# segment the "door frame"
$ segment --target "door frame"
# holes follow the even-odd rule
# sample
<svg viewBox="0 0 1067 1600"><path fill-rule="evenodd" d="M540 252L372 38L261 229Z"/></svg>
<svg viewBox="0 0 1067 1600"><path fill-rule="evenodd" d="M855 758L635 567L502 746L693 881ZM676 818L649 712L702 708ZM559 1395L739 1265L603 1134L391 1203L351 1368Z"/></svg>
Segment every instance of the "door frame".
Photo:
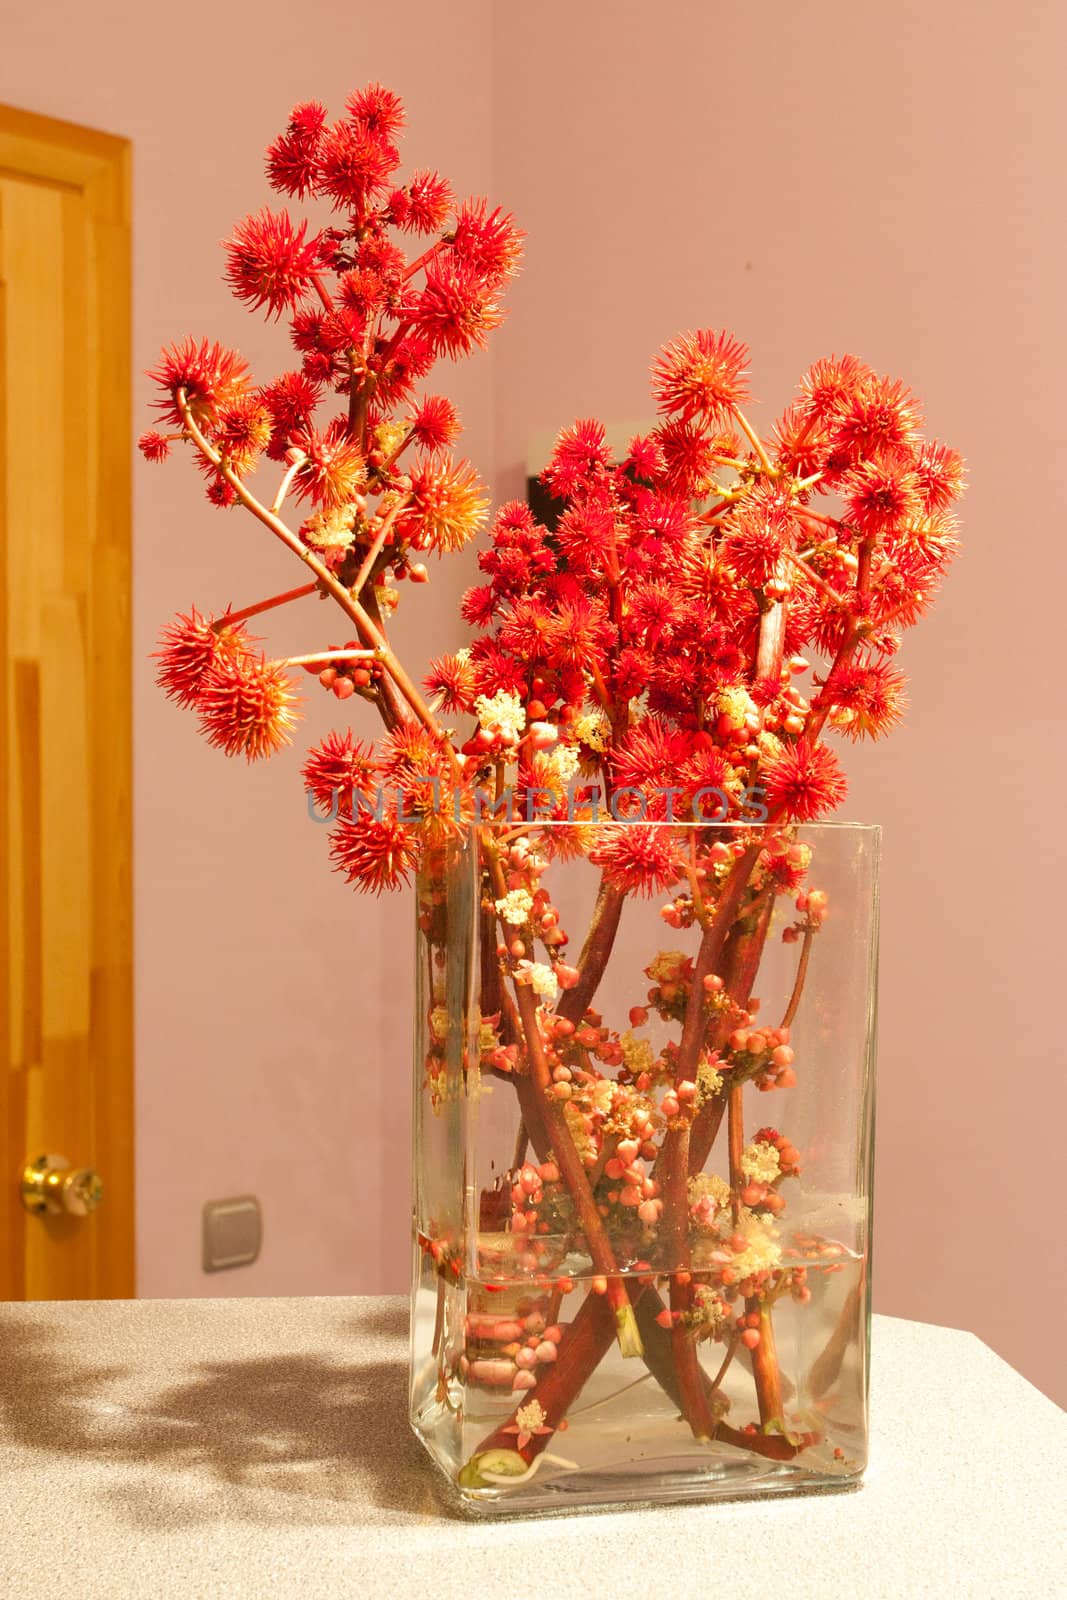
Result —
<svg viewBox="0 0 1067 1600"><path fill-rule="evenodd" d="M74 1161L90 1158L106 1178L106 1200L92 1219L92 1294L99 1298L130 1297L135 1293L132 846L131 579L131 337L130 142L120 137L0 105L0 175L63 190L83 206L94 269L89 297L88 341L92 370L85 424L95 442L94 467L84 493L86 539L92 539L92 571L85 623L88 700L89 787L92 805L89 1054L93 1123L87 1151L62 1151ZM10 778L6 737L0 739L0 1035L5 1047L0 1072L0 1280L18 1299L26 1271L27 1227L45 1226L22 1211L18 1195L19 1175L27 1151L28 1072L10 1058L12 1037L7 804ZM0 576L7 572L5 465L0 451ZM0 663L8 662L7 598L0 595ZM0 354L5 336L4 287L0 282ZM0 439L6 437L4 384L0 383ZM34 1003L31 984L16 999L24 1012Z"/></svg>

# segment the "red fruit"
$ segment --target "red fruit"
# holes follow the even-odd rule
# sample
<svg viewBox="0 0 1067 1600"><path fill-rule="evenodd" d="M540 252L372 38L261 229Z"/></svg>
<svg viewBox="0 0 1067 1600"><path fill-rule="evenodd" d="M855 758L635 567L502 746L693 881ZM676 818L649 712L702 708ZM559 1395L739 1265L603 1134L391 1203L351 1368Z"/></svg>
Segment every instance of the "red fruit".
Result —
<svg viewBox="0 0 1067 1600"><path fill-rule="evenodd" d="M355 692L355 685L351 679L346 677L338 677L332 686L335 696L340 700L344 700L352 696Z"/></svg>
<svg viewBox="0 0 1067 1600"><path fill-rule="evenodd" d="M319 674L319 681L322 686L326 688L332 688L338 677L338 670L331 666L322 670Z"/></svg>

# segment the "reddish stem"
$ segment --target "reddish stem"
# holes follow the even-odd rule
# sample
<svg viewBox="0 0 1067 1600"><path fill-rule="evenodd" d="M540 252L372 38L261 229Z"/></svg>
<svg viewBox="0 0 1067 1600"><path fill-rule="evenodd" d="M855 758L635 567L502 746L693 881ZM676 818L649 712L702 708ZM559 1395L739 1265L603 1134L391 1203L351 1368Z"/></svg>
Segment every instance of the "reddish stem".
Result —
<svg viewBox="0 0 1067 1600"><path fill-rule="evenodd" d="M688 1162L689 1122L679 1122L669 1129L664 1140L665 1166L663 1237L672 1269L670 1280L671 1350L677 1380L681 1410L695 1438L708 1441L714 1435L714 1418L710 1409L694 1331L685 1321L694 1304L689 1243Z"/></svg>
<svg viewBox="0 0 1067 1600"><path fill-rule="evenodd" d="M535 1389L523 1394L522 1405L535 1397L545 1413L545 1426L555 1432L594 1371L610 1349L614 1338L613 1318L602 1297L590 1294L562 1334L557 1361L540 1369ZM629 1291L644 1342L646 1365L674 1404L682 1406L672 1352L672 1338L656 1320L664 1308L663 1301L653 1288L631 1281ZM477 1461L485 1452L498 1449L516 1452L528 1465L550 1445L553 1433L532 1434L520 1448L517 1441L518 1432L514 1414L481 1441L469 1464L472 1481L477 1485ZM749 1434L720 1421L712 1429L714 1439L773 1460L793 1460L805 1445L792 1443L782 1435ZM700 1370L707 1408L711 1411L715 1388L701 1366ZM814 1436L806 1436L804 1443L813 1442Z"/></svg>
<svg viewBox="0 0 1067 1600"><path fill-rule="evenodd" d="M317 579L310 582L235 611L228 610L211 625L216 632L270 610L315 593L320 587Z"/></svg>
<svg viewBox="0 0 1067 1600"><path fill-rule="evenodd" d="M624 1356L640 1355L641 1345L629 1300L586 1172L558 1101L554 1097L554 1086L540 1031L536 999L530 985L514 979L514 993L525 1042L527 1061L541 1112L562 1177L574 1205L596 1273L606 1279L606 1298L614 1314L620 1347ZM485 852L494 895L501 900L507 893L503 870L493 845L489 843Z"/></svg>
<svg viewBox="0 0 1067 1600"><path fill-rule="evenodd" d="M782 1422L782 1401L780 1377L770 1304L756 1296L746 1300L746 1310L759 1316L759 1342L752 1351L752 1366L761 1423L766 1428L769 1424Z"/></svg>

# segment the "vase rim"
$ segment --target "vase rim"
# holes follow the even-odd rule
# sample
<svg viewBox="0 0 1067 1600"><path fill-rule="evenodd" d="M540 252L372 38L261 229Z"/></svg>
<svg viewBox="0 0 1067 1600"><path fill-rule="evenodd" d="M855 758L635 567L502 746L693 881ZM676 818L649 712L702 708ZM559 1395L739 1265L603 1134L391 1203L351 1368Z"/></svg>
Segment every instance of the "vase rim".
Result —
<svg viewBox="0 0 1067 1600"><path fill-rule="evenodd" d="M479 829L499 829L511 832L518 828L554 830L633 826L703 831L719 830L757 834L779 832L785 829L793 829L809 833L827 833L832 832L881 835L883 824L839 819L810 822L757 822L738 819L710 820L647 818L614 818L609 815L592 818L540 818L528 819L520 815L512 817L483 817L477 820L464 819L459 825L463 831L475 831Z"/></svg>

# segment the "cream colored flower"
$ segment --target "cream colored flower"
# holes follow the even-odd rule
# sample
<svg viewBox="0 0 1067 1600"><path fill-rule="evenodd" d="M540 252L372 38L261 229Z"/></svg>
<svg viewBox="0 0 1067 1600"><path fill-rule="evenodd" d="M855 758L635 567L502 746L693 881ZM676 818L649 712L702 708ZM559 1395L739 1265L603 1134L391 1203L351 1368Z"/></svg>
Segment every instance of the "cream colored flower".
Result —
<svg viewBox="0 0 1067 1600"><path fill-rule="evenodd" d="M429 1022L430 1033L435 1043L440 1044L446 1041L449 1029L449 1012L447 1007L437 1005L431 1012Z"/></svg>
<svg viewBox="0 0 1067 1600"><path fill-rule="evenodd" d="M526 726L526 712L517 694L500 689L492 698L481 694L475 702L475 709L482 728L488 733L516 740Z"/></svg>
<svg viewBox="0 0 1067 1600"><path fill-rule="evenodd" d="M565 789L579 769L579 753L576 746L560 743L555 746L550 755L546 758L545 765L548 775L548 787Z"/></svg>
<svg viewBox="0 0 1067 1600"><path fill-rule="evenodd" d="M547 1415L538 1399L532 1399L524 1405L518 1408L515 1413L515 1420L522 1432L533 1432L544 1424Z"/></svg>
<svg viewBox="0 0 1067 1600"><path fill-rule="evenodd" d="M730 717L742 724L748 717L758 717L758 708L749 693L741 687L729 687L721 690L717 702L717 708L720 714Z"/></svg>
<svg viewBox="0 0 1067 1600"><path fill-rule="evenodd" d="M597 1153L597 1148L586 1122L586 1114L572 1102L563 1103L563 1116L576 1151L580 1158Z"/></svg>
<svg viewBox="0 0 1067 1600"><path fill-rule="evenodd" d="M741 1157L741 1170L748 1179L753 1182L771 1184L780 1175L780 1161L778 1149L773 1145L761 1140L747 1146Z"/></svg>
<svg viewBox="0 0 1067 1600"><path fill-rule="evenodd" d="M479 1024L478 1041L479 1053L481 1057L489 1056L499 1047L500 1041L492 1022L482 1017Z"/></svg>
<svg viewBox="0 0 1067 1600"><path fill-rule="evenodd" d="M302 538L310 547L321 554L328 555L347 552L354 542L355 507L348 505L314 513L305 521L300 530Z"/></svg>
<svg viewBox="0 0 1067 1600"><path fill-rule="evenodd" d="M701 1326L710 1333L716 1332L724 1326L731 1316L729 1305L725 1303L716 1289L709 1285L697 1284L694 1288L695 1309Z"/></svg>
<svg viewBox="0 0 1067 1600"><path fill-rule="evenodd" d="M698 1105L718 1094L723 1086L723 1075L706 1051L699 1060L697 1075Z"/></svg>
<svg viewBox="0 0 1067 1600"><path fill-rule="evenodd" d="M776 1236L778 1228L771 1217L741 1208L736 1231L742 1234L746 1242L746 1248L732 1259L731 1266L737 1282L758 1273L774 1271L780 1264L782 1251Z"/></svg>
<svg viewBox="0 0 1067 1600"><path fill-rule="evenodd" d="M495 902L496 911L502 920L513 926L520 927L525 924L528 919L533 906L533 897L527 890L520 888L511 891Z"/></svg>
<svg viewBox="0 0 1067 1600"><path fill-rule="evenodd" d="M664 951L657 954L646 970L648 976L655 982L676 982L688 958L683 952L671 951Z"/></svg>
<svg viewBox="0 0 1067 1600"><path fill-rule="evenodd" d="M578 718L573 725L573 731L577 739L595 752L602 753L607 749L611 734L610 722L603 711L596 709Z"/></svg>
<svg viewBox="0 0 1067 1600"><path fill-rule="evenodd" d="M650 1042L639 1038L630 1029L620 1036L620 1044L624 1064L628 1072L634 1077L652 1070L656 1055Z"/></svg>
<svg viewBox="0 0 1067 1600"><path fill-rule="evenodd" d="M521 980L529 983L541 1000L553 1004L558 997L559 985L552 967L544 963L527 963L520 971Z"/></svg>
<svg viewBox="0 0 1067 1600"><path fill-rule="evenodd" d="M696 1208L703 1203L709 1212L713 1213L729 1205L731 1198L731 1191L729 1183L716 1173L702 1173L690 1179L688 1185L688 1196L690 1208Z"/></svg>

